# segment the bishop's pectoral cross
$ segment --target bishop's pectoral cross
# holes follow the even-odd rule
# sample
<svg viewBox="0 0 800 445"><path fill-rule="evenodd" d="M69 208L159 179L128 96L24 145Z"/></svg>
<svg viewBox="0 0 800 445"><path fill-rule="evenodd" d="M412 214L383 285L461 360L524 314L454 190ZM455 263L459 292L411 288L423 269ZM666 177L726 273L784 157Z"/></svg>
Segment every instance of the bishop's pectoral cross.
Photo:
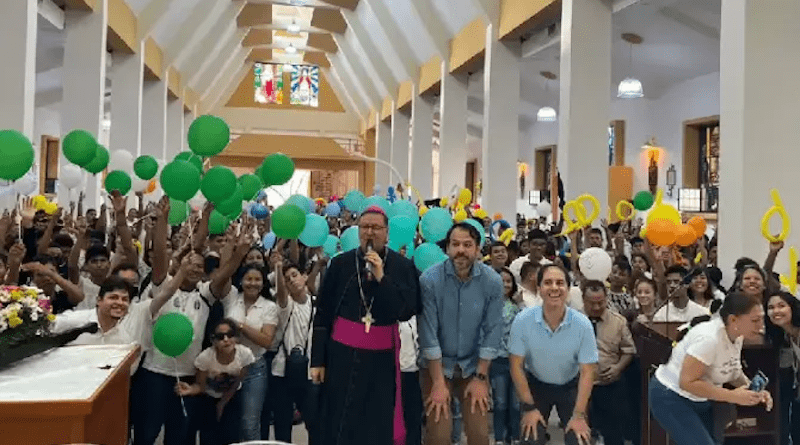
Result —
<svg viewBox="0 0 800 445"><path fill-rule="evenodd" d="M365 332L368 333L370 332L371 324L376 320L372 317L371 312L367 312L365 316L361 318L361 320L365 325Z"/></svg>

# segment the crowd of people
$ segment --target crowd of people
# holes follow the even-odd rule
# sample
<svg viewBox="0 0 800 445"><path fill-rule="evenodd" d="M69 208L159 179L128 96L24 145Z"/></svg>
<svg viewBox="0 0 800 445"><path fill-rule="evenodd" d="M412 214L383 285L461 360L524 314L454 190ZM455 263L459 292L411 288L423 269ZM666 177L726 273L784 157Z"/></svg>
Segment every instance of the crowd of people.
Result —
<svg viewBox="0 0 800 445"><path fill-rule="evenodd" d="M455 223L439 244L448 259L421 272L405 254L387 248L389 219L384 208L373 207L328 218L331 235L358 226L360 247L330 257L321 249L283 238L264 246L270 223L244 214L222 234L208 234L212 203L196 211L180 226L169 226L169 198L146 204L141 193L135 203L115 192L101 208L83 211L82 198L49 215L25 198L17 210L0 217L0 278L7 284L35 284L50 298L57 317L50 330L59 333L95 322L100 330L82 334L73 344L139 343L143 352L131 381L130 437L133 445L152 445L163 431L165 445L200 444L226 444L269 438L291 443L293 427L302 421L312 445L408 444L447 445L460 442L464 432L469 444L547 444L549 419L554 406L567 444L640 442L642 374L632 332L654 322L684 322L682 338L649 383L650 413L678 445L723 443L714 418L719 406L742 405L772 409L774 393L751 386L751 377L742 372L741 349L746 342L766 342L780 352L781 366L778 384L782 444L800 443L800 403L797 392L800 363L800 302L780 284L772 270L783 243L772 243L764 267L748 257L736 261L734 285L725 290L716 254L716 240L703 237L690 248L654 247L640 237L637 222L607 223L561 236L562 226L518 217L515 240L500 241L489 218L478 220L485 233L466 222ZM195 334L189 349L175 358L164 355L152 342L152 326L159 316L180 312L191 320ZM614 262L606 281L584 278L578 259L585 248L604 248Z"/></svg>

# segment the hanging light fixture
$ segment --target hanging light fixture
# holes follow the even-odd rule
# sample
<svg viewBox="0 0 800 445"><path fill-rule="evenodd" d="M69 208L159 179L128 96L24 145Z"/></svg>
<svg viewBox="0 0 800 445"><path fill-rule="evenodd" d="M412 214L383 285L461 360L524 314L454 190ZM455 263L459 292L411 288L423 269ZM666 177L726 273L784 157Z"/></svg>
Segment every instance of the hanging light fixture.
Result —
<svg viewBox="0 0 800 445"><path fill-rule="evenodd" d="M299 24L297 24L296 20L292 18L292 23L287 26L287 32L295 34L299 33L301 28Z"/></svg>
<svg viewBox="0 0 800 445"><path fill-rule="evenodd" d="M539 109L537 113L537 122L555 122L557 119L557 113L555 109L548 106L546 106ZM544 71L539 74L545 78L545 97L549 99L549 81L558 78L554 73L548 71Z"/></svg>
<svg viewBox="0 0 800 445"><path fill-rule="evenodd" d="M632 51L633 45L641 44L643 40L642 37L636 34L628 33L622 34L622 39L630 44L629 63L629 76L619 83L618 92L617 97L627 99L640 98L644 96L642 84L638 79L632 77Z"/></svg>
<svg viewBox="0 0 800 445"><path fill-rule="evenodd" d="M291 43L289 46L285 48L285 52L288 54L296 54L297 52L297 48L295 48Z"/></svg>

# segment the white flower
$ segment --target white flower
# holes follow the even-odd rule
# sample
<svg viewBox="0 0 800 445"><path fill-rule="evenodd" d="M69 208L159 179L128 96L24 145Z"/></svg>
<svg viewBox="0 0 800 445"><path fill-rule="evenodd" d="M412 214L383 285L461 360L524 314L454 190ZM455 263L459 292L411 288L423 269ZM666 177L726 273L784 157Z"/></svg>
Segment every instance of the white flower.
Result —
<svg viewBox="0 0 800 445"><path fill-rule="evenodd" d="M30 315L31 320L35 322L36 321L38 320L39 316L40 315L36 312L38 311L32 311Z"/></svg>
<svg viewBox="0 0 800 445"><path fill-rule="evenodd" d="M7 325L6 317L2 316L4 317L0 317L0 332L2 332L8 329L8 323Z"/></svg>

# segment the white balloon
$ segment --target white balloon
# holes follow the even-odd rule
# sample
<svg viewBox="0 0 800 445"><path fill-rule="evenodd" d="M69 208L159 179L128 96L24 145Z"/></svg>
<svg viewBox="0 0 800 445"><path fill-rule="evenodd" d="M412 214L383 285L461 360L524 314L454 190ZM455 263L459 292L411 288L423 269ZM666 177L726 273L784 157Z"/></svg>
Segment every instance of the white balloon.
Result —
<svg viewBox="0 0 800 445"><path fill-rule="evenodd" d="M61 184L70 190L80 186L83 180L82 176L83 176L81 169L77 166L72 164L67 164L62 166L61 170L61 174L59 179Z"/></svg>
<svg viewBox="0 0 800 445"><path fill-rule="evenodd" d="M580 271L587 279L592 280L605 281L611 273L612 269L612 260L610 256L604 249L598 248L589 248L580 254L579 263Z"/></svg>
<svg viewBox="0 0 800 445"><path fill-rule="evenodd" d="M27 196L35 192L37 184L36 182L36 178L31 175L25 175L14 183L13 187L16 192L23 196Z"/></svg>
<svg viewBox="0 0 800 445"><path fill-rule="evenodd" d="M195 196L188 201L188 202L192 207L193 208L201 208L205 205L206 201L206 199L203 194L199 191L198 191Z"/></svg>
<svg viewBox="0 0 800 445"><path fill-rule="evenodd" d="M150 181L139 179L136 175L132 175L131 178L132 184L131 188L133 192L138 193L142 193L146 190L148 186Z"/></svg>
<svg viewBox="0 0 800 445"><path fill-rule="evenodd" d="M109 171L119 170L127 173L130 175L133 171L133 166L134 160L133 155L128 150L115 150L110 154L110 158L108 168Z"/></svg>
<svg viewBox="0 0 800 445"><path fill-rule="evenodd" d="M546 201L542 201L536 206L536 210L538 214L540 217L545 217L552 213L552 208L550 203Z"/></svg>

